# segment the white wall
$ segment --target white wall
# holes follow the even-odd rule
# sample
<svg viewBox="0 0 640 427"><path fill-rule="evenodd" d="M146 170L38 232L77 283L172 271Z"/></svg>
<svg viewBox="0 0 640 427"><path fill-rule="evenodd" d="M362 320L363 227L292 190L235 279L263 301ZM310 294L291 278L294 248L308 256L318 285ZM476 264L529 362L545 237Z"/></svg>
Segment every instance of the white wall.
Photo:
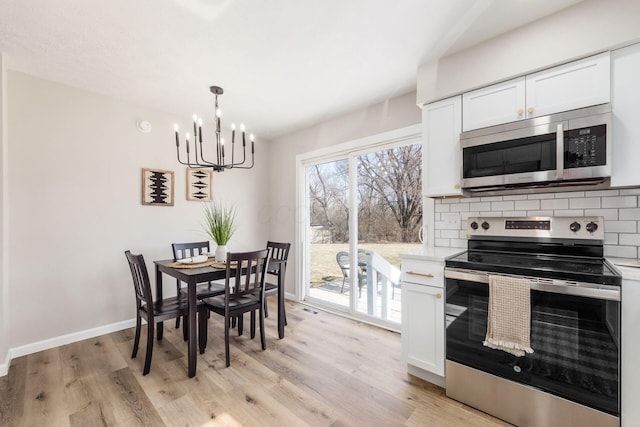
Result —
<svg viewBox="0 0 640 427"><path fill-rule="evenodd" d="M499 36L468 49L433 62L421 65L418 70L417 95L417 103L422 104L541 69L640 40L640 26L637 21L640 16L640 3L636 0L585 0L565 10Z"/></svg>
<svg viewBox="0 0 640 427"><path fill-rule="evenodd" d="M296 294L294 279L297 273L293 255L296 248L295 236L296 216L296 192L295 159L298 154L310 152L320 148L346 142L419 123L421 119L420 111L415 104L415 91L389 100L318 124L271 141L270 154L270 200L271 240L292 242L292 251L286 274L286 292Z"/></svg>
<svg viewBox="0 0 640 427"><path fill-rule="evenodd" d="M8 282L10 297L9 344L12 349L55 337L134 318L134 298L130 274L124 254L125 249L144 254L152 281L156 282L152 260L171 258L171 242L207 240L201 229L201 203L186 200L186 169L176 162L173 123L177 121L186 130L190 124L187 117L182 118L9 70L8 75L8 182L9 244L8 262L3 268L10 266ZM238 203L240 227L228 246L232 251L263 248L268 237L267 198L268 145L256 141L257 166L249 171L228 171L213 175L214 196ZM175 207L142 206L141 201L141 170L144 166L175 171ZM154 129L148 134L137 131L136 122L141 119L150 121ZM175 293L175 280L165 280L165 295Z"/></svg>
<svg viewBox="0 0 640 427"><path fill-rule="evenodd" d="M5 358L8 354L9 346L8 317L8 277L7 248L8 239L6 226L7 222L6 211L7 185L6 172L7 174L6 153L7 140L6 135L6 64L4 59L4 55L0 51L0 265L3 267L0 273L0 366L6 366ZM4 374L4 369L0 368L0 376Z"/></svg>

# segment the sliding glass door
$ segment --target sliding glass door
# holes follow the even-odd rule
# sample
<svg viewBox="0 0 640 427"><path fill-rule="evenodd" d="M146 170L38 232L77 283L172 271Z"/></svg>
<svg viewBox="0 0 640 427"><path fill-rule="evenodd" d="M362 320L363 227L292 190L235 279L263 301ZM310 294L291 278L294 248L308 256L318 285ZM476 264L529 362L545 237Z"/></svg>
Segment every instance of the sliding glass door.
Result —
<svg viewBox="0 0 640 427"><path fill-rule="evenodd" d="M310 161L304 165L305 192L304 198L307 209L304 228L306 278L304 298L307 302L340 311L397 329L401 320L400 252L420 250L419 231L422 225L421 174L421 146L415 139L404 143L387 144L342 154L329 161Z"/></svg>

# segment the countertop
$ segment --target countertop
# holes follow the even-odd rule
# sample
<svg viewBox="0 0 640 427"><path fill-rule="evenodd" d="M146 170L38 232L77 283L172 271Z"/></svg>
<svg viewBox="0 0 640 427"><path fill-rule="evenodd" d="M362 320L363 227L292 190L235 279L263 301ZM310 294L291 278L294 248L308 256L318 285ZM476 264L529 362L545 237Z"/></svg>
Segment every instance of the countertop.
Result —
<svg viewBox="0 0 640 427"><path fill-rule="evenodd" d="M433 247L429 248L426 248L419 251L401 253L400 255L402 259L413 259L427 261L432 261L443 262L445 258L449 256L466 250L466 248L459 248L437 247Z"/></svg>
<svg viewBox="0 0 640 427"><path fill-rule="evenodd" d="M640 281L640 261L637 259L613 258L607 257L606 259L616 267L620 272L625 280L635 280Z"/></svg>

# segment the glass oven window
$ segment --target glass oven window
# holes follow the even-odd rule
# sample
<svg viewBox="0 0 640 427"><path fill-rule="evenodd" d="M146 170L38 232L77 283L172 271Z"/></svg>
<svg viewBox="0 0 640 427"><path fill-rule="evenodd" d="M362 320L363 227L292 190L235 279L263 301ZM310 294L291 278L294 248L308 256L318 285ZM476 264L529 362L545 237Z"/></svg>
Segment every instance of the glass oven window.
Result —
<svg viewBox="0 0 640 427"><path fill-rule="evenodd" d="M505 352L484 347L482 343L485 337L487 324L488 284L451 279L446 280L446 314L447 318L446 341L447 359L517 382L529 385L561 397L619 416L619 365L620 303L617 302L538 291L532 291L531 345L535 352L522 357L516 357Z"/></svg>

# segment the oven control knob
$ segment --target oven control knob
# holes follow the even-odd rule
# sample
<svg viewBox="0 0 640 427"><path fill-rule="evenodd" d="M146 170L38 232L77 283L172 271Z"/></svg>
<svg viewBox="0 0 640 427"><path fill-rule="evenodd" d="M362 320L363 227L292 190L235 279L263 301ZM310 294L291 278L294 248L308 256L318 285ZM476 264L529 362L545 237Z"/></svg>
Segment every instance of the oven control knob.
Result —
<svg viewBox="0 0 640 427"><path fill-rule="evenodd" d="M488 222L484 221L481 225L482 229L484 230L488 230L490 228L490 224Z"/></svg>
<svg viewBox="0 0 640 427"><path fill-rule="evenodd" d="M475 221L473 221L470 225L470 226L473 230L477 230L478 228L479 227L477 222Z"/></svg>
<svg viewBox="0 0 640 427"><path fill-rule="evenodd" d="M571 223L569 227L571 231L576 232L580 230L581 226L578 222L575 221Z"/></svg>
<svg viewBox="0 0 640 427"><path fill-rule="evenodd" d="M586 226L586 230L591 233L595 232L598 228L598 224L594 222L589 222Z"/></svg>

